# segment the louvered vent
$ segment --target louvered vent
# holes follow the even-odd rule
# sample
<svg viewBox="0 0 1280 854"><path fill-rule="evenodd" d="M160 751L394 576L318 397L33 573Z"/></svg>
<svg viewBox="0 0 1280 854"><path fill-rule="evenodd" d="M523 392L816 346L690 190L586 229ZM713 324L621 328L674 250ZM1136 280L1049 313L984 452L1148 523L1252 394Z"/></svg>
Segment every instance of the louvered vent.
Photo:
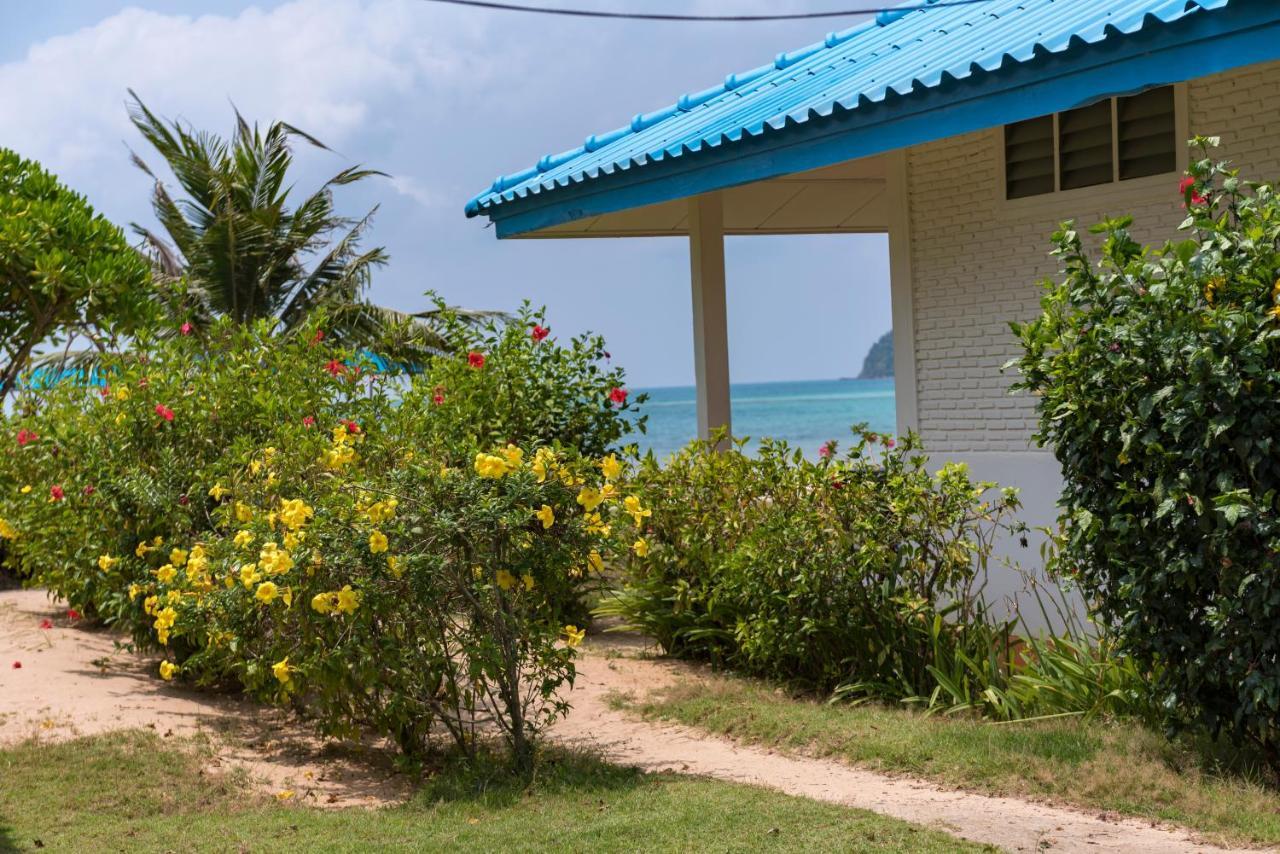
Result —
<svg viewBox="0 0 1280 854"><path fill-rule="evenodd" d="M1129 97L1121 97L1117 101L1119 160L1119 175L1122 180L1175 172L1177 167L1177 141L1176 137L1173 87L1162 87Z"/></svg>
<svg viewBox="0 0 1280 854"><path fill-rule="evenodd" d="M1007 198L1012 199L1054 192L1054 144L1053 117L1049 115L1005 126L1005 169Z"/></svg>
<svg viewBox="0 0 1280 854"><path fill-rule="evenodd" d="M1112 182L1113 177L1111 101L1107 100L1093 105L1061 113L1059 118L1060 186L1062 191Z"/></svg>

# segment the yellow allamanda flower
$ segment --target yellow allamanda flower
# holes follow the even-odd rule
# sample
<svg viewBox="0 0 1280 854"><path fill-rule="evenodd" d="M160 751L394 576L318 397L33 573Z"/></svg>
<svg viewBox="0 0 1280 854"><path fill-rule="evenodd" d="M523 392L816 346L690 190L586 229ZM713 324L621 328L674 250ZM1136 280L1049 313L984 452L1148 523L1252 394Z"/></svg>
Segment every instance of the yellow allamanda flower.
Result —
<svg viewBox="0 0 1280 854"><path fill-rule="evenodd" d="M534 513L535 517L541 522L544 529L549 529L554 525L555 519L554 509L550 505L543 504L539 510Z"/></svg>
<svg viewBox="0 0 1280 854"><path fill-rule="evenodd" d="M138 544L135 550L135 555L140 558L144 558L151 548L144 542Z"/></svg>
<svg viewBox="0 0 1280 854"><path fill-rule="evenodd" d="M361 598L360 592L355 590L348 584L336 593L335 600L336 609L341 612L347 614L351 614L355 612L359 606Z"/></svg>
<svg viewBox="0 0 1280 854"><path fill-rule="evenodd" d="M386 558L388 569L394 577L398 579L402 577L404 570L402 558L392 555L390 555Z"/></svg>
<svg viewBox="0 0 1280 854"><path fill-rule="evenodd" d="M269 604L276 599L279 594L279 589L276 584L270 581L266 581L258 585L255 596L258 601L264 604Z"/></svg>
<svg viewBox="0 0 1280 854"><path fill-rule="evenodd" d="M496 583L502 590L507 591L513 588L516 581L515 576L505 569L499 569L496 574Z"/></svg>
<svg viewBox="0 0 1280 854"><path fill-rule="evenodd" d="M241 530L234 536L233 541L234 545L240 548L244 548L253 542L254 536L249 530Z"/></svg>
<svg viewBox="0 0 1280 854"><path fill-rule="evenodd" d="M279 514L279 518L289 530L296 531L304 527L314 515L314 510L301 499L281 500L281 508Z"/></svg>
<svg viewBox="0 0 1280 854"><path fill-rule="evenodd" d="M327 614L332 613L336 606L336 594L328 592L323 592L312 597L311 602L312 609L321 614Z"/></svg>
<svg viewBox="0 0 1280 854"><path fill-rule="evenodd" d="M128 589L128 597L130 601L135 601L137 597L142 590L141 586L133 582Z"/></svg>
<svg viewBox="0 0 1280 854"><path fill-rule="evenodd" d="M244 503L237 501L234 508L235 517L238 522L245 524L252 522L253 518L253 512L251 507Z"/></svg>
<svg viewBox="0 0 1280 854"><path fill-rule="evenodd" d="M279 596L287 608L291 608L293 597L292 587L285 587Z"/></svg>
<svg viewBox="0 0 1280 854"><path fill-rule="evenodd" d="M581 629L571 624L563 626L563 635L567 646L571 648L575 648L582 642L585 637L585 629Z"/></svg>
<svg viewBox="0 0 1280 854"><path fill-rule="evenodd" d="M500 451L508 467L513 470L519 468L523 463L524 451L513 444L509 444Z"/></svg>
<svg viewBox="0 0 1280 854"><path fill-rule="evenodd" d="M446 479L451 475L452 471L448 466L442 465L439 470L438 474L441 479Z"/></svg>
<svg viewBox="0 0 1280 854"><path fill-rule="evenodd" d="M588 556L588 565L597 572L603 572L604 568L604 564L603 559L599 551L593 549Z"/></svg>
<svg viewBox="0 0 1280 854"><path fill-rule="evenodd" d="M305 532L288 532L283 538L282 542L285 549L291 551L297 548L301 543L305 541Z"/></svg>
<svg viewBox="0 0 1280 854"><path fill-rule="evenodd" d="M229 491L219 483L215 483L215 485L208 490L208 495L216 501L220 501Z"/></svg>
<svg viewBox="0 0 1280 854"><path fill-rule="evenodd" d="M550 467L554 465L556 461L555 453L551 448L541 447L535 451L534 458L531 469L536 476L539 483L545 482Z"/></svg>
<svg viewBox="0 0 1280 854"><path fill-rule="evenodd" d="M535 586L535 579L530 573L526 573L521 577L521 581L526 591L532 591Z"/></svg>
<svg viewBox="0 0 1280 854"><path fill-rule="evenodd" d="M104 572L110 572L119 562L119 558L104 554L99 556L97 563L100 570ZM3 535L3 531L0 527L0 535Z"/></svg>
<svg viewBox="0 0 1280 854"><path fill-rule="evenodd" d="M177 574L176 568L171 564L165 564L155 571L156 578L160 583L168 585L172 583Z"/></svg>
<svg viewBox="0 0 1280 854"><path fill-rule="evenodd" d="M170 605L172 605L180 603L182 598L182 592L175 590L171 590L166 595L166 602Z"/></svg>
<svg viewBox="0 0 1280 854"><path fill-rule="evenodd" d="M372 524L380 524L393 518L398 506L398 500L393 498L371 504L365 511L365 515Z"/></svg>
<svg viewBox="0 0 1280 854"><path fill-rule="evenodd" d="M144 613L150 616L154 616L156 612L159 601L159 597L155 595L150 595L145 598L143 603Z"/></svg>
<svg viewBox="0 0 1280 854"><path fill-rule="evenodd" d="M172 662L165 660L160 663L159 668L159 676L165 681L171 681L180 668Z"/></svg>
<svg viewBox="0 0 1280 854"><path fill-rule="evenodd" d="M600 513L597 512L588 514L584 517L588 532L594 534L605 536L609 536L611 529L611 525L605 523Z"/></svg>
<svg viewBox="0 0 1280 854"><path fill-rule="evenodd" d="M1280 320L1280 305L1272 307L1268 312L1268 313L1273 319Z"/></svg>
<svg viewBox="0 0 1280 854"><path fill-rule="evenodd" d="M647 542L644 538L639 538L632 544L632 549L636 556L642 558L646 557L649 552L649 546Z"/></svg>
<svg viewBox="0 0 1280 854"><path fill-rule="evenodd" d="M0 539L16 539L18 535L17 530L6 520L0 517Z"/></svg>
<svg viewBox="0 0 1280 854"><path fill-rule="evenodd" d="M28 494L32 492L32 486L28 484L23 486L19 490L21 494Z"/></svg>
<svg viewBox="0 0 1280 854"><path fill-rule="evenodd" d="M380 531L375 530L370 534L368 543L371 554L385 553L388 549L388 538Z"/></svg>
<svg viewBox="0 0 1280 854"><path fill-rule="evenodd" d="M601 500L604 502L610 501L616 499L620 493L615 485L611 483L606 483L599 489Z"/></svg>
<svg viewBox="0 0 1280 854"><path fill-rule="evenodd" d="M508 473L508 466L506 460L501 457L481 452L476 454L474 466L476 472L481 478L500 479Z"/></svg>
<svg viewBox="0 0 1280 854"><path fill-rule="evenodd" d="M283 685L288 686L291 680L292 669L288 662L287 655L284 659L272 665L272 673L275 679Z"/></svg>
<svg viewBox="0 0 1280 854"><path fill-rule="evenodd" d="M120 426L127 420L127 416L125 412L120 412L115 417L113 421L116 426Z"/></svg>
<svg viewBox="0 0 1280 854"><path fill-rule="evenodd" d="M117 401L127 401L130 397L130 391L128 387L121 385L115 391L114 396Z"/></svg>
<svg viewBox="0 0 1280 854"><path fill-rule="evenodd" d="M630 514L637 526L641 526L644 519L652 516L652 511L643 507L638 497L634 496L627 496L623 503L625 511Z"/></svg>
<svg viewBox="0 0 1280 854"><path fill-rule="evenodd" d="M577 503L583 507L585 511L589 513L595 511L598 506L602 503L604 499L600 491L592 487L583 487L579 492L576 499Z"/></svg>
<svg viewBox="0 0 1280 854"><path fill-rule="evenodd" d="M336 444L324 453L322 460L323 464L330 470L340 470L356 461L357 457L354 448L345 444ZM345 428L341 428L345 432Z"/></svg>
<svg viewBox="0 0 1280 854"><path fill-rule="evenodd" d="M250 589L258 582L261 577L258 571L257 565L253 563L247 563L240 566L239 571L239 580L246 589Z"/></svg>
<svg viewBox="0 0 1280 854"><path fill-rule="evenodd" d="M258 564L262 571L269 575L278 575L286 573L294 567L295 563L288 551L280 549L275 542L270 541L265 543L260 551Z"/></svg>
<svg viewBox="0 0 1280 854"><path fill-rule="evenodd" d="M600 461L599 466L606 480L610 481L615 480L622 474L623 467L621 462L617 459L616 454L611 453Z"/></svg>
<svg viewBox="0 0 1280 854"><path fill-rule="evenodd" d="M171 552L168 561L176 567L181 567L187 562L188 556L188 552L178 548L174 548Z"/></svg>

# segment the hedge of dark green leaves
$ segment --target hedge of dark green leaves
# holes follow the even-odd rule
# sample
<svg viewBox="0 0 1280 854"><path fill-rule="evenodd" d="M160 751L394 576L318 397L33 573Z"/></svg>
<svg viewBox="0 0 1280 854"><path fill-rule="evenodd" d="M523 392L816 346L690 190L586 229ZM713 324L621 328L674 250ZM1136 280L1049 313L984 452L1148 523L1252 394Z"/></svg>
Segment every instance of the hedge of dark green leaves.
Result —
<svg viewBox="0 0 1280 854"><path fill-rule="evenodd" d="M1157 690L1173 723L1194 722L1260 744L1275 761L1280 720L1280 450L1275 429L1280 422L1280 201L1270 185L1249 183L1210 157L1214 140L1196 140L1202 155L1180 187L1188 214L1183 238L1158 249L1143 248L1130 237L1128 218L1105 222L1093 230L1104 238L1098 265L1070 223L1054 236L1065 269L1061 282L1048 284L1041 317L1015 329L1024 347L1017 386L1038 395L1039 441L1053 447L1065 475L1063 530L1058 563L1094 602L1101 618L1118 628L1126 652L1158 670Z"/></svg>

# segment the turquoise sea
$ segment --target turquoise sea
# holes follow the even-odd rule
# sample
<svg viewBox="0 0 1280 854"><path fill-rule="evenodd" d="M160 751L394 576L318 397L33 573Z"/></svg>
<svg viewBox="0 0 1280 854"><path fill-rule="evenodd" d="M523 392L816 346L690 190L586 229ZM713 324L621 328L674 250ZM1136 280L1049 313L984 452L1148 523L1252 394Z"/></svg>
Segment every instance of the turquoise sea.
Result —
<svg viewBox="0 0 1280 854"><path fill-rule="evenodd" d="M895 428L894 384L892 379L880 380L824 380L735 384L731 386L733 432L737 436L781 438L815 456L824 443L833 438L847 444L851 424L866 422L871 430L892 433ZM640 412L648 415L647 434L638 438L642 453L651 449L660 458L680 448L696 436L696 400L694 387L634 389L650 396Z"/></svg>

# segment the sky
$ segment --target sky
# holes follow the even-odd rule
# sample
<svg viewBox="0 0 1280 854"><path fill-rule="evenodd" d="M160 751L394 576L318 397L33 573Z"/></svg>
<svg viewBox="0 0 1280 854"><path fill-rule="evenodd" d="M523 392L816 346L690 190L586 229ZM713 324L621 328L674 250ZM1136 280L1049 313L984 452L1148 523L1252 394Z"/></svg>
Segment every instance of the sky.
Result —
<svg viewBox="0 0 1280 854"><path fill-rule="evenodd" d="M458 306L510 310L526 299L545 307L555 335L600 332L634 387L688 385L694 380L687 239L498 241L484 219L464 219L463 204L501 174L522 170L544 154L574 147L590 134L609 130L695 91L857 22L858 18L749 24L668 24L570 19L447 7L417 0L224 0L118 3L111 0L61 0L55 3L7 3L0 32L0 143L40 162L118 224L151 224L149 179L129 163L130 150L159 165L128 121L124 102L131 87L154 112L226 135L233 131L233 105L252 122L288 121L323 140L333 151L299 150L298 185L304 192L354 162L391 175L338 191L339 211L355 217L378 205L367 245L385 245L392 262L376 274L370 298L407 311L427 306L429 289ZM890 328L887 244L879 235L729 238L726 251L731 374L734 383L855 376L871 343ZM855 0L542 0L545 5L707 13L819 10L870 5Z"/></svg>

